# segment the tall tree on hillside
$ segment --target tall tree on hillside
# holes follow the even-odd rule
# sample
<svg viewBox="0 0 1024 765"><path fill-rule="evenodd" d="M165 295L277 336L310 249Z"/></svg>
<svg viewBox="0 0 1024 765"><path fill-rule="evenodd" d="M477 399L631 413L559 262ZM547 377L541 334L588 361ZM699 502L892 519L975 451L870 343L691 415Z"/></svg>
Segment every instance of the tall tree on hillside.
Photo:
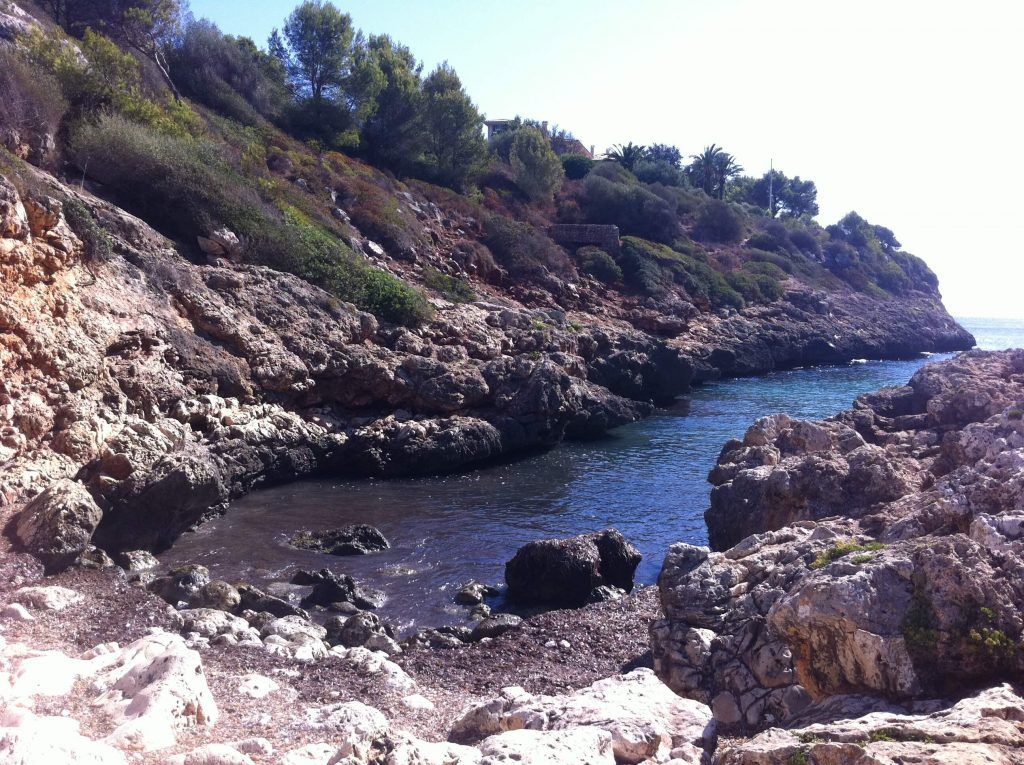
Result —
<svg viewBox="0 0 1024 765"><path fill-rule="evenodd" d="M532 127L524 127L517 131L510 150L510 162L515 182L533 202L549 202L564 180L564 171L560 160L551 147L548 137L539 129Z"/></svg>
<svg viewBox="0 0 1024 765"><path fill-rule="evenodd" d="M354 54L355 31L350 17L331 3L320 0L306 0L290 14L285 23L283 39L276 29L272 33L270 43L272 51L282 57L296 93L318 102L334 96L341 89L350 73Z"/></svg>
<svg viewBox="0 0 1024 765"><path fill-rule="evenodd" d="M399 173L411 171L420 160L425 149L426 138L423 120L423 98L421 78L422 66L415 58L408 47L402 45L386 35L371 35L366 47L367 57L366 66L379 80L380 86L375 98L375 104L362 126L362 148L367 157Z"/></svg>
<svg viewBox="0 0 1024 765"><path fill-rule="evenodd" d="M621 144L615 145L607 152L607 158L616 162L632 172L637 163L645 159L647 152L647 147L630 142L624 145Z"/></svg>
<svg viewBox="0 0 1024 765"><path fill-rule="evenodd" d="M153 62L176 99L180 99L180 94L171 77L169 65L165 54L172 40L181 29L182 9L178 0L135 0L123 10L115 27L119 36L126 45L134 49Z"/></svg>
<svg viewBox="0 0 1024 765"><path fill-rule="evenodd" d="M436 166L441 181L457 187L463 187L483 162L488 150L482 132L483 118L466 92L455 70L445 62L438 66L424 81L423 86L427 152L429 158Z"/></svg>
<svg viewBox="0 0 1024 765"><path fill-rule="evenodd" d="M167 49L180 30L186 14L179 0L41 0L41 7L51 15L57 23L70 33L82 37L89 28L100 31L153 62L165 83L176 98L181 97L171 77L166 55Z"/></svg>
<svg viewBox="0 0 1024 765"><path fill-rule="evenodd" d="M699 155L692 155L692 160L686 169L687 174L694 185L702 189L710 196L717 199L723 199L729 181L740 174L743 168L738 164L733 156L717 145L711 143Z"/></svg>
<svg viewBox="0 0 1024 765"><path fill-rule="evenodd" d="M681 153L677 147L665 144L653 144L647 148L644 159L651 162L667 164L677 168L681 167L682 163L682 157Z"/></svg>

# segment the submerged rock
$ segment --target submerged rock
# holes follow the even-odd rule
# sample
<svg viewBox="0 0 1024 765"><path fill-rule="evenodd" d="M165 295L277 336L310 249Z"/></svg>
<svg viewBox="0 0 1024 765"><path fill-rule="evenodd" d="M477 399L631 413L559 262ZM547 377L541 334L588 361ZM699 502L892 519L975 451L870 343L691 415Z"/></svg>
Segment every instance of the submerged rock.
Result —
<svg viewBox="0 0 1024 765"><path fill-rule="evenodd" d="M390 543L376 527L366 524L355 524L338 529L318 531L302 531L292 536L288 542L293 546L338 556L357 555L364 555L390 548Z"/></svg>
<svg viewBox="0 0 1024 765"><path fill-rule="evenodd" d="M549 539L529 543L519 549L513 559L506 563L505 574L510 598L521 603L533 603L560 606L580 606L586 603L595 589L604 586L618 587L628 592L632 590L635 570L641 559L639 551L614 528L599 532L565 539Z"/></svg>

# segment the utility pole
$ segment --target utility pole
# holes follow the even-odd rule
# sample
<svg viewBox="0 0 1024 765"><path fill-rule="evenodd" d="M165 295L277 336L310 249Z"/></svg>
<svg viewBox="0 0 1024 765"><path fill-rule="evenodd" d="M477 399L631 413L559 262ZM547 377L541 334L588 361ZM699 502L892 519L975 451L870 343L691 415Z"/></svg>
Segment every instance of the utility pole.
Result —
<svg viewBox="0 0 1024 765"><path fill-rule="evenodd" d="M773 164L773 159L770 159L769 186L769 209L770 217L774 219L775 212L774 209L773 183L774 179Z"/></svg>

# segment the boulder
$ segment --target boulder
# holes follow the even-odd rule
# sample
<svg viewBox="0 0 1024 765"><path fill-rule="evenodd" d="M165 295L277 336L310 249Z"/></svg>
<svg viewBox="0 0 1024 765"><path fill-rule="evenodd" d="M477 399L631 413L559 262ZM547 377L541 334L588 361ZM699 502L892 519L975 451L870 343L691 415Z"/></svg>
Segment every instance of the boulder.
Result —
<svg viewBox="0 0 1024 765"><path fill-rule="evenodd" d="M479 765L503 765L512 761L520 765L612 765L616 762L612 752L611 737L607 732L597 728L577 728L572 730L549 731L533 730L513 730L490 737L480 744L481 759Z"/></svg>
<svg viewBox="0 0 1024 765"><path fill-rule="evenodd" d="M472 606L482 604L487 597L498 594L498 589L492 586L481 583L476 581L472 581L460 587L455 596L455 601L462 605Z"/></svg>
<svg viewBox="0 0 1024 765"><path fill-rule="evenodd" d="M244 247L238 236L227 228L222 228L213 231L208 237L196 236L200 248L204 253L212 257L222 257L234 262L240 262L244 253Z"/></svg>
<svg viewBox="0 0 1024 765"><path fill-rule="evenodd" d="M595 588L603 586L616 586L628 592L632 590L634 573L641 559L640 552L615 529L564 539L549 539L529 543L519 549L513 559L506 563L505 574L509 597L521 603L533 603L560 606L580 606L587 602Z"/></svg>
<svg viewBox="0 0 1024 765"><path fill-rule="evenodd" d="M85 487L76 481L61 479L56 481L26 505L16 518L14 526L14 536L27 550L38 557L46 565L48 572L52 573L68 568L87 548L94 532L104 514Z"/></svg>
<svg viewBox="0 0 1024 765"><path fill-rule="evenodd" d="M534 696L519 688L506 688L500 696L464 710L451 729L450 740L462 743L473 743L502 732L523 729L538 731L569 731L595 727L610 736L615 762L634 763L665 760L673 750L689 747L696 753L695 765L699 765L702 753L714 751L716 733L711 711L706 705L677 696L648 669L638 669L629 673L601 680L588 687L564 696Z"/></svg>
<svg viewBox="0 0 1024 765"><path fill-rule="evenodd" d="M1009 685L1003 684L971 695L954 704L938 701L917 703L918 711L900 708L877 699L835 697L826 707L806 712L805 718L823 717L824 721L787 729L772 728L750 739L733 741L718 753L716 761L722 765L791 765L796 762L836 764L851 762L880 765L897 762L918 762L936 765L1016 765L1024 748L1024 702Z"/></svg>
<svg viewBox="0 0 1024 765"><path fill-rule="evenodd" d="M361 612L349 617L332 617L326 624L326 639L332 645L341 645L348 648L366 645L369 640L375 636L391 637L377 615L366 612Z"/></svg>
<svg viewBox="0 0 1024 765"><path fill-rule="evenodd" d="M500 613L485 617L473 627L470 639L475 642L487 638L494 638L520 626L522 618L512 614Z"/></svg>
<svg viewBox="0 0 1024 765"><path fill-rule="evenodd" d="M191 608L211 608L230 612L235 610L241 602L241 596L237 588L222 580L212 580L204 585L196 592L191 594L188 601Z"/></svg>
<svg viewBox="0 0 1024 765"><path fill-rule="evenodd" d="M338 556L355 555L363 555L387 549L391 546L388 541L376 527L366 524L356 524L337 529L317 531L302 531L292 536L289 541L292 546Z"/></svg>
<svg viewBox="0 0 1024 765"><path fill-rule="evenodd" d="M82 595L74 590L59 586L32 586L19 588L14 594L13 601L39 610L54 611L60 611L83 600Z"/></svg>
<svg viewBox="0 0 1024 765"><path fill-rule="evenodd" d="M166 575L155 578L147 585L147 589L160 597L172 605L177 606L179 602L187 602L199 593L204 587L210 583L209 570L204 566L193 564L177 567Z"/></svg>

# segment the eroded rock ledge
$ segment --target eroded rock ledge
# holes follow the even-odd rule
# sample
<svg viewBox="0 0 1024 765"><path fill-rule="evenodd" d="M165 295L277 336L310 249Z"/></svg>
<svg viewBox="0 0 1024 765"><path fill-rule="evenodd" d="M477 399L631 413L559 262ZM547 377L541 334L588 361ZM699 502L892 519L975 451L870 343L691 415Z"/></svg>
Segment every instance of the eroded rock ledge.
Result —
<svg viewBox="0 0 1024 765"><path fill-rule="evenodd" d="M603 304L566 311L544 296L516 300L495 291L470 305L436 300L437 319L416 330L386 326L300 279L271 270L214 259L212 266L196 264L141 220L30 167L25 170L34 190L22 195L8 180L0 180L0 274L8 288L0 297L0 521L8 519L57 480L71 480L83 487L96 505L74 497L79 532L49 553L51 567L73 559L94 531L94 542L112 552L161 546L254 486L319 473L385 476L446 471L569 438L592 436L642 416L686 390L693 380L719 374L745 374L799 364L970 347L974 340L948 317L936 294L919 293L902 300L880 300L849 292L823 293L796 288L772 305L695 315L671 339L639 330L617 315L626 309ZM62 215L61 197L82 202L111 244L112 257L92 261ZM63 486L64 500L76 490Z"/></svg>
<svg viewBox="0 0 1024 765"><path fill-rule="evenodd" d="M859 397L853 409L823 422L802 422L780 415L759 419L741 440L728 443L710 477L716 486L707 516L714 550L679 544L670 549L658 583L665 617L651 626L655 670L678 693L710 704L719 723L738 731L780 724L790 727L896 709L907 715L926 700L940 708L975 691L1024 677L1024 353L1020 351L972 352L921 369L908 384ZM813 752L820 762L839 762L857 737L832 728L808 728L804 740L781 734L756 738L759 755L751 748L723 760L732 763L780 763L796 752ZM868 762L899 761L900 746L879 746ZM1018 737L1024 713L1018 708L999 716ZM987 761L965 744L959 751L983 761L1013 762L1005 752Z"/></svg>

